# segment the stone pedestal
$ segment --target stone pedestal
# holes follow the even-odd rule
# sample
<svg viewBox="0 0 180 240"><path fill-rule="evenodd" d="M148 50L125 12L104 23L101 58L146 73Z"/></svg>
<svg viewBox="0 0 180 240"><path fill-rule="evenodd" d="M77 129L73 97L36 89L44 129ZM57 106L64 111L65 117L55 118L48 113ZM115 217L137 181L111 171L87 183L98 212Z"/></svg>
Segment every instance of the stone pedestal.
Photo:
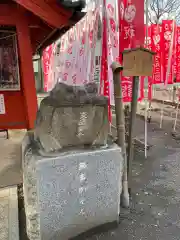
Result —
<svg viewBox="0 0 180 240"><path fill-rule="evenodd" d="M116 145L106 148L90 150L86 149L74 151L65 152L53 157L49 158L42 157L30 146L26 148L24 144L23 148L26 153L23 160L24 185L25 203L26 212L28 227L28 234L30 239L57 240L61 239L66 240L90 229L109 222L118 221L119 215L120 195L122 189L121 182L122 184L123 161L119 147Z"/></svg>

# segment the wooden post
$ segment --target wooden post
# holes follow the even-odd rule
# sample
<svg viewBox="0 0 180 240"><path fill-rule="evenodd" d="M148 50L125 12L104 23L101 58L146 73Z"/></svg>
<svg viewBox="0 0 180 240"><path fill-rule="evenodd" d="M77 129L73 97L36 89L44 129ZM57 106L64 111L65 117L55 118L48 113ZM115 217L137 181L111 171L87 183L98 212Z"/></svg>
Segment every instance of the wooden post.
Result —
<svg viewBox="0 0 180 240"><path fill-rule="evenodd" d="M128 158L127 162L128 170L128 176L129 190L129 194L131 194L131 188L132 172L132 168L133 150L133 141L135 125L136 116L137 106L138 95L139 81L139 77L135 77L137 76L133 77L132 95L131 109L129 127L129 131L128 148Z"/></svg>
<svg viewBox="0 0 180 240"><path fill-rule="evenodd" d="M117 62L113 62L111 66L113 73L114 89L115 109L116 117L117 137L117 142L118 144L121 148L124 161L124 167L122 183L121 206L126 207L126 208L129 207L129 195L128 190L127 171L127 158L126 151L125 132L125 127L124 114L122 96L122 91L120 79L120 73L122 70L123 69L121 65Z"/></svg>
<svg viewBox="0 0 180 240"><path fill-rule="evenodd" d="M25 16L23 11L22 10L21 17L18 21L19 21L16 27L17 29L18 42L20 61L21 78L21 82L23 90L25 108L26 110L26 114L28 121L27 125L27 129L33 129L36 117L37 111L37 100L35 83L35 79L33 65L32 59L33 59L31 43L30 38L30 33L26 16Z"/></svg>
<svg viewBox="0 0 180 240"><path fill-rule="evenodd" d="M141 47L136 48L123 51L123 76L129 77L133 77L133 84L132 97L131 108L129 132L128 149L128 182L130 187L129 190L129 194L131 190L131 181L132 161L133 155L132 157L133 150L132 152L133 144L133 133L136 116L137 106L138 93L139 83L139 77L142 76L152 76L153 72L153 57L156 53L149 50L149 49Z"/></svg>

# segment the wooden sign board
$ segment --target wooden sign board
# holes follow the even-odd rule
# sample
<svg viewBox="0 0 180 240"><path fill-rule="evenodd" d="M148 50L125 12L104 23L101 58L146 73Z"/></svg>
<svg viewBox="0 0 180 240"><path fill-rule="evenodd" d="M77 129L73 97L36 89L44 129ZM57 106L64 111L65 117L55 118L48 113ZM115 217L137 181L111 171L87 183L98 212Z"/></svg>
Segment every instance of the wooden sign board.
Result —
<svg viewBox="0 0 180 240"><path fill-rule="evenodd" d="M124 51L123 54L123 76L152 76L153 70L153 57L155 54L155 53L143 48L135 48L137 49L132 49Z"/></svg>

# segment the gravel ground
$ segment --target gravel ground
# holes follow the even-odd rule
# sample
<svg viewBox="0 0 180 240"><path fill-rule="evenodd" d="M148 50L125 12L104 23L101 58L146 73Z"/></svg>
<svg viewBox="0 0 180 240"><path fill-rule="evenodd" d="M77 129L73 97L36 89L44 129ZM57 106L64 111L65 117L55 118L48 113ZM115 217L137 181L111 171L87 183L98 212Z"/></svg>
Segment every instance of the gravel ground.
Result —
<svg viewBox="0 0 180 240"><path fill-rule="evenodd" d="M163 129L159 129L160 112L158 111L152 113L152 122L148 126L148 141L152 146L148 152L148 158L144 159L144 151L141 150L135 151L133 165L132 197L131 206L129 210L122 209L120 221L118 228L99 234L93 236L85 239L92 240L102 239L107 240L112 239L117 240L121 239L126 240L146 240L144 239L153 240L180 240L180 218L179 214L180 204L180 174L179 176L180 168L180 142L173 139L171 135L172 127L172 123L171 112L175 110L166 106L165 111L165 115L163 123ZM136 124L135 135L142 139L144 131L144 121L137 117ZM162 104L158 106L161 108Z"/></svg>

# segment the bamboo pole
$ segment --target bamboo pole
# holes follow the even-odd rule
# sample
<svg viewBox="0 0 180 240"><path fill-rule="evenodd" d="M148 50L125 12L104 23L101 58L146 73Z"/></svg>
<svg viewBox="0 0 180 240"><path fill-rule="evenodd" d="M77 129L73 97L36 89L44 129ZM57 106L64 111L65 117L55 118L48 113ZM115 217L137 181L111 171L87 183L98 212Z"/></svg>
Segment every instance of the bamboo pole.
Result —
<svg viewBox="0 0 180 240"><path fill-rule="evenodd" d="M127 168L127 158L126 151L125 132L125 125L124 114L122 96L122 89L120 79L120 73L122 70L123 69L121 65L117 62L113 62L111 66L113 74L114 90L115 109L116 117L117 138L117 143L121 148L124 161L124 166L123 173L122 184L121 203L122 207L128 208L129 206L129 196L128 187Z"/></svg>
<svg viewBox="0 0 180 240"><path fill-rule="evenodd" d="M128 157L127 161L128 167L128 177L129 189L129 193L131 193L131 187L132 173L132 169L133 151L133 141L135 125L136 116L137 106L138 93L139 83L139 77L135 76L133 78L132 94L131 111L130 115L129 130L128 147Z"/></svg>

